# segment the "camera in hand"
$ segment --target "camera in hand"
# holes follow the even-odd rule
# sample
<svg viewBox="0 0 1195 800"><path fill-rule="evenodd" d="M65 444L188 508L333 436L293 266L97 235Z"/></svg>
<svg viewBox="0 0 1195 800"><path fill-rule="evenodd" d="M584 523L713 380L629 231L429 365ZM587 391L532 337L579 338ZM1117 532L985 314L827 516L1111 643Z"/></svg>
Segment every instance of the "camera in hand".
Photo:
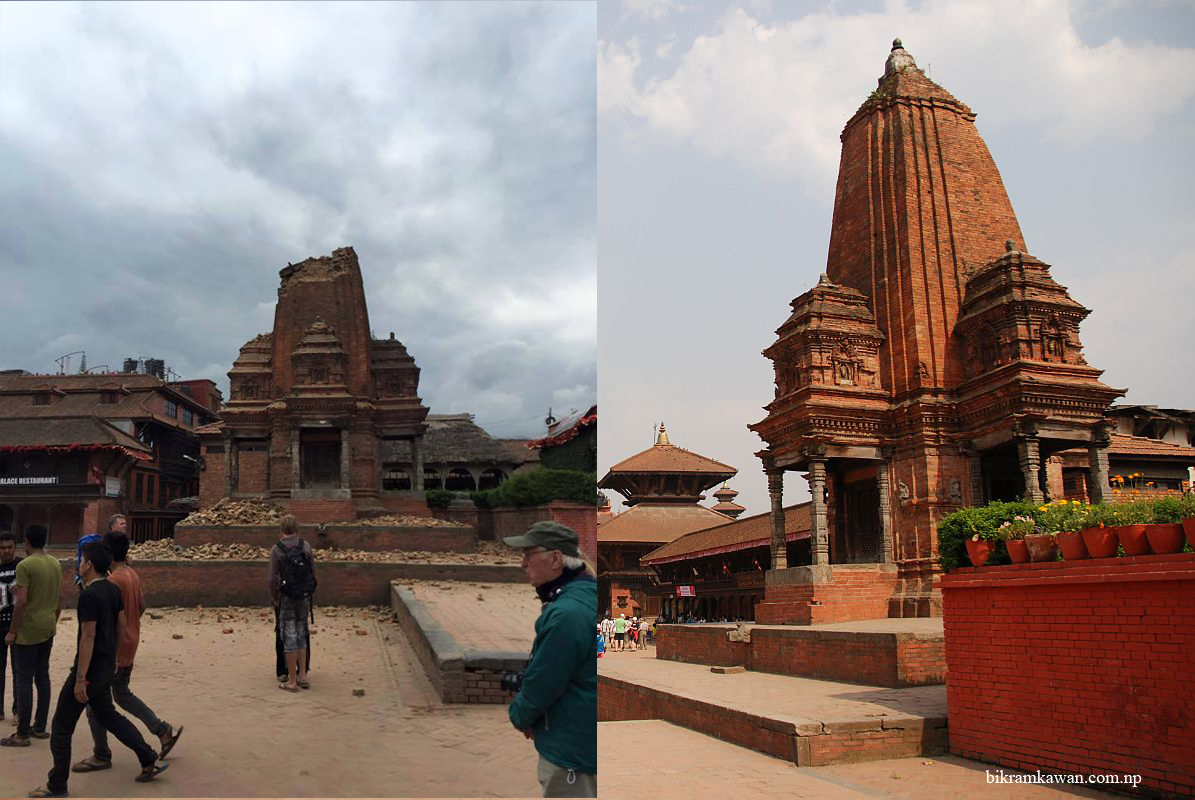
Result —
<svg viewBox="0 0 1195 800"><path fill-rule="evenodd" d="M500 688L504 691L511 693L519 693L524 677L524 670L517 672L504 672L500 679Z"/></svg>

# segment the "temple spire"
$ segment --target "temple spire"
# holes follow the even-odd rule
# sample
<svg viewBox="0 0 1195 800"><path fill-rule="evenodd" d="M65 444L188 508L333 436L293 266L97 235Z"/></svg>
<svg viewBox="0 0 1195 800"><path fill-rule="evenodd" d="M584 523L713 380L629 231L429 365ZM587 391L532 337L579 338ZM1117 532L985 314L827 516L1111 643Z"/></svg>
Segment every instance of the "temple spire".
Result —
<svg viewBox="0 0 1195 800"><path fill-rule="evenodd" d="M658 430L655 444L658 446L670 445L670 444L664 423L661 421Z"/></svg>

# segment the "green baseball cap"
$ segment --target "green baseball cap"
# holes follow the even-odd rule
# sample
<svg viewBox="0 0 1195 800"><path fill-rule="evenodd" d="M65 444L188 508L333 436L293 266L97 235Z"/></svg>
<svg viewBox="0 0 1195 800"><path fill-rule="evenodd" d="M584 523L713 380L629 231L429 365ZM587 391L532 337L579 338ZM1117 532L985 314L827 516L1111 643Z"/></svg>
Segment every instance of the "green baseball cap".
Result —
<svg viewBox="0 0 1195 800"><path fill-rule="evenodd" d="M578 547L578 536L572 529L560 523L552 521L541 521L533 524L523 536L503 537L503 542L510 547L521 549L533 547L542 547L547 550L558 550L567 555L576 557L580 555Z"/></svg>

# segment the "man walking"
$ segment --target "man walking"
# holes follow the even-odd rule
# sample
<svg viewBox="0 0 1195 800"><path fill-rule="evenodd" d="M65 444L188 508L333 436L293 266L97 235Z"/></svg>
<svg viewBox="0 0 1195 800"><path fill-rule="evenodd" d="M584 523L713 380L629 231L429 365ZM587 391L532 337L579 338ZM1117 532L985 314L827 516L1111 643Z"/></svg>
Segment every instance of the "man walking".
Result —
<svg viewBox="0 0 1195 800"><path fill-rule="evenodd" d="M624 651L627 629L628 625L625 614L620 614L620 618L614 621L615 629L615 651Z"/></svg>
<svg viewBox="0 0 1195 800"><path fill-rule="evenodd" d="M183 726L175 732L170 724L158 718L154 712L130 690L131 674L140 639L140 620L145 608L141 583L135 571L127 565L128 538L121 534L110 533L104 537L103 544L112 554L112 569L106 580L119 589L125 617L124 636L117 642L116 669L112 681L112 698L118 706L140 720L152 734L158 737L161 747L159 758L164 759L177 742L183 731ZM88 705L87 714L94 745L93 755L72 766L72 771L79 773L109 769L112 765L112 755L107 736L108 731L99 720L94 706Z"/></svg>
<svg viewBox="0 0 1195 800"><path fill-rule="evenodd" d="M274 545L269 557L268 578L271 598L277 614L279 633L282 639L288 670L287 682L279 684L280 688L293 692L310 688L307 678L307 655L306 642L309 636L308 617L311 612L310 602L317 583L315 574L313 553L309 544L298 535L299 530L296 518L287 514L280 521L280 541Z"/></svg>
<svg viewBox="0 0 1195 800"><path fill-rule="evenodd" d="M87 706L93 708L100 723L117 737L119 741L136 753L142 768L135 781L150 782L169 765L156 766L157 754L144 740L130 721L116 712L112 699L112 682L115 672L118 641L123 641L126 619L119 587L104 579L111 565L111 555L103 543L93 542L84 546L80 566L84 587L78 602L77 658L59 694L51 729L50 749L53 756L53 765L46 785L30 792L28 797L66 797L70 770L71 740L79 717Z"/></svg>
<svg viewBox="0 0 1195 800"><path fill-rule="evenodd" d="M560 523L546 521L533 524L523 536L503 538L506 545L523 550L522 566L544 607L535 624L535 638L519 692L507 710L513 726L533 741L539 754L538 777L546 797L596 797L596 717L597 679L591 626L595 622L597 611L596 582L579 552L577 533Z"/></svg>
<svg viewBox="0 0 1195 800"><path fill-rule="evenodd" d="M15 587L16 569L20 561L16 554L15 535L8 531L0 531L0 720L5 719L5 695L7 680L6 675L10 646L4 641L10 629L15 599ZM11 706L14 725L17 719L14 669L14 690L12 696Z"/></svg>
<svg viewBox="0 0 1195 800"><path fill-rule="evenodd" d="M24 536L25 556L16 567L16 596L11 623L4 641L12 648L18 723L16 733L0 741L0 747L30 747L30 737L41 739L49 738L46 728L50 697L49 662L60 612L61 564L43 551L49 534L44 526L34 524L27 527ZM33 688L37 687L37 709L34 717Z"/></svg>
<svg viewBox="0 0 1195 800"><path fill-rule="evenodd" d="M647 649L648 634L650 627L645 618L639 621L638 632L638 643L639 649L643 650Z"/></svg>
<svg viewBox="0 0 1195 800"><path fill-rule="evenodd" d="M82 536L77 542L76 555L76 573L74 579L76 585L82 592L83 584L80 568L84 546L93 542L101 542L106 534L100 533L93 533ZM109 517L107 525L107 532L122 535L127 535L127 518L122 514L115 514Z"/></svg>

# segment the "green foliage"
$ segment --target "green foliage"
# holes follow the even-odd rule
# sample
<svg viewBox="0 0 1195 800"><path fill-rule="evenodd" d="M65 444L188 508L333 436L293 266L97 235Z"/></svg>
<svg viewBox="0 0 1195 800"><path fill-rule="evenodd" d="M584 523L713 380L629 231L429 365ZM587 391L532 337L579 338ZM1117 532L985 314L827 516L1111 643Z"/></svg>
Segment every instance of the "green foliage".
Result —
<svg viewBox="0 0 1195 800"><path fill-rule="evenodd" d="M1179 523L1183 519L1182 510L1178 497L1163 497L1153 502L1153 517L1152 522L1157 523Z"/></svg>
<svg viewBox="0 0 1195 800"><path fill-rule="evenodd" d="M541 505L554 500L560 500L595 505L601 502L596 486L596 473L540 468L529 472L517 474L493 489L473 493L472 497L478 506L491 508Z"/></svg>
<svg viewBox="0 0 1195 800"><path fill-rule="evenodd" d="M1025 501L1010 502L994 502L984 507L964 508L943 518L938 527L938 559L943 569L947 571L970 563L966 555L966 540L976 536L982 540L998 541L1005 537L1000 532L1001 523L1014 521L1018 517L1034 518L1035 507ZM1006 553L1001 549L997 554L1002 559L993 559L992 563L1007 563Z"/></svg>
<svg viewBox="0 0 1195 800"><path fill-rule="evenodd" d="M1184 519L1195 518L1195 493L1189 493L1178 498L1178 503L1180 516Z"/></svg>
<svg viewBox="0 0 1195 800"><path fill-rule="evenodd" d="M1139 501L1134 502L1111 505L1111 516L1115 525L1149 524L1153 522L1154 511L1152 501Z"/></svg>
<svg viewBox="0 0 1195 800"><path fill-rule="evenodd" d="M1041 530L1046 533L1075 532L1090 527L1086 521L1086 507L1078 501L1060 500L1037 507L1034 515Z"/></svg>
<svg viewBox="0 0 1195 800"><path fill-rule="evenodd" d="M426 491L426 499L427 505L431 508L447 508L455 493L451 491L440 489L435 489Z"/></svg>

